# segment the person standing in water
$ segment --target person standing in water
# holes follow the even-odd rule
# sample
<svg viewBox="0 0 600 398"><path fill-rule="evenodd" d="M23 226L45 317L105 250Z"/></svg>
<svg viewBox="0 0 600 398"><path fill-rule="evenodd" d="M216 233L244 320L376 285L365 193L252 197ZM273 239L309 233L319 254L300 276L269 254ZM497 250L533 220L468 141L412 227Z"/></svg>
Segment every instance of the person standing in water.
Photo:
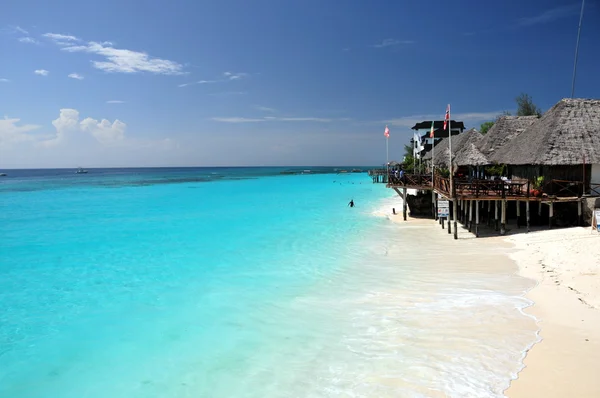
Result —
<svg viewBox="0 0 600 398"><path fill-rule="evenodd" d="M354 202L352 198L351 200L348 204L349 207L354 207Z"/></svg>

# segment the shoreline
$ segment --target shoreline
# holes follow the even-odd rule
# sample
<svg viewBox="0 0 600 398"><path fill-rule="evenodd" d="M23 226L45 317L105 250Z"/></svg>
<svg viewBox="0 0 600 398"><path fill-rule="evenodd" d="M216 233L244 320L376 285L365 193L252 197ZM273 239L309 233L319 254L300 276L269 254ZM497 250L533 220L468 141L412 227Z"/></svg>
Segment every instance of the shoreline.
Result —
<svg viewBox="0 0 600 398"><path fill-rule="evenodd" d="M568 228L515 233L508 236L489 236L481 244L509 245L507 256L515 265L515 274L536 283L521 295L531 301L531 305L518 309L523 315L534 319L538 326L537 339L524 349L519 371L510 378L508 387L504 391L504 396L511 398L528 398L532 397L559 398L570 396L580 398L600 398L600 380L597 376L597 370L600 366L600 236L589 227ZM410 217L404 222L401 214L385 215L391 222L399 224L414 222L421 223L422 219ZM459 224L459 240L469 234L467 239L476 238Z"/></svg>
<svg viewBox="0 0 600 398"><path fill-rule="evenodd" d="M547 398L571 396L581 398L600 396L600 380L597 376L597 369L600 364L600 251L600 237L588 227L579 227L566 229L546 230L515 235L502 239L514 245L517 250L509 255L519 267L518 274L535 281L536 285L524 295L535 303L523 311L535 317L540 328L540 340L527 351L523 362L524 366L505 393L508 398L521 398L538 396Z"/></svg>

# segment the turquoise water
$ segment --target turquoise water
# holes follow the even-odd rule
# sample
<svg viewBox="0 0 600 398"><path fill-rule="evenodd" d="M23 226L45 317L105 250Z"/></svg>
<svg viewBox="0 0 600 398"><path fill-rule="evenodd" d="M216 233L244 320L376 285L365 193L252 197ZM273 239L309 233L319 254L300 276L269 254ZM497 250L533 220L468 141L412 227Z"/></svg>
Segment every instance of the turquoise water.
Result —
<svg viewBox="0 0 600 398"><path fill-rule="evenodd" d="M446 266L436 270L415 251L406 256L407 242L421 248L429 244L428 232L418 227L400 228L377 214L381 207L392 207L390 192L363 174L337 174L279 175L280 169L93 170L85 176L59 171L11 175L0 188L0 397L20 398L179 397L498 396L519 367L523 351L536 335L519 309L529 304L520 296L527 286L508 275L499 279L497 275ZM507 324L510 340L504 334L469 336L468 330ZM346 206L351 198L358 206L352 209ZM448 341L452 344L441 350L440 341ZM457 324L449 328L439 329L439 324ZM466 359L457 363L455 359L462 354Z"/></svg>

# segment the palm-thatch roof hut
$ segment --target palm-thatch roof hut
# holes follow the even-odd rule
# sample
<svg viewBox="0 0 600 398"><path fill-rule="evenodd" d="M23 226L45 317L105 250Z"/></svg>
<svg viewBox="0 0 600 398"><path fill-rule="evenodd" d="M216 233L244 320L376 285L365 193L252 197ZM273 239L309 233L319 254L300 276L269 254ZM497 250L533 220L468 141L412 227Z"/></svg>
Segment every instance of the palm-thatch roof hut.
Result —
<svg viewBox="0 0 600 398"><path fill-rule="evenodd" d="M600 183L600 99L562 99L548 111L536 122L532 124L523 132L509 141L491 155L490 160L499 163L510 165L513 176L528 178L543 176L547 179L559 179L575 181L589 181Z"/></svg>
<svg viewBox="0 0 600 398"><path fill-rule="evenodd" d="M448 168L449 160L449 138L445 138L435 146L433 151L428 151L423 158L423 161L427 161L431 162L432 158L436 167ZM475 129L473 128L465 132L452 137L452 147L453 157L455 160L455 155L460 151L462 147L468 143L482 139L482 135Z"/></svg>
<svg viewBox="0 0 600 398"><path fill-rule="evenodd" d="M455 158L455 163L459 166L482 166L494 163L490 158L494 155L496 151L522 133L525 129L538 120L537 116L501 116L481 139L471 145L465 145L457 154Z"/></svg>

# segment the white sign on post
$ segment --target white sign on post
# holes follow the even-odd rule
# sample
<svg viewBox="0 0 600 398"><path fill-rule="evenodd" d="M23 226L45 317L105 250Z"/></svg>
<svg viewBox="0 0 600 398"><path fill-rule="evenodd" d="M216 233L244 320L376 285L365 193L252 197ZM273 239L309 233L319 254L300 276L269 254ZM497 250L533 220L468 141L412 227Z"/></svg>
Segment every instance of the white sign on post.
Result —
<svg viewBox="0 0 600 398"><path fill-rule="evenodd" d="M438 200L438 208L437 206L438 212L438 217L449 217L449 201L447 200Z"/></svg>
<svg viewBox="0 0 600 398"><path fill-rule="evenodd" d="M594 209L594 218L592 227L596 227L597 232L600 232L600 209ZM594 224L595 222L595 226Z"/></svg>

